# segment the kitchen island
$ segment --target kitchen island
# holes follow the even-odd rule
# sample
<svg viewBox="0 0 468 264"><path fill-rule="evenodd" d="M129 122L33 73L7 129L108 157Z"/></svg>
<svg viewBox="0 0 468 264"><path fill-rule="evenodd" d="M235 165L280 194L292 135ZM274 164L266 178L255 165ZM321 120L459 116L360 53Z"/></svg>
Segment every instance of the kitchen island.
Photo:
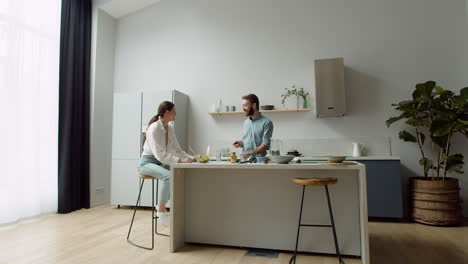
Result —
<svg viewBox="0 0 468 264"><path fill-rule="evenodd" d="M296 177L310 178L315 177L338 177L338 183L329 187L340 249L342 254L361 257L363 264L369 264L369 253L367 223L366 167L362 164L336 166L321 163L293 164L232 164L225 162L212 162L204 164L197 163L187 164L171 164L171 191L172 207L170 252L175 252L187 243L196 243L293 251L296 237L302 187L292 183L292 179ZM306 187L302 224L330 224L324 187L319 186ZM335 252L331 228L302 227L301 231L298 251L331 254Z"/></svg>

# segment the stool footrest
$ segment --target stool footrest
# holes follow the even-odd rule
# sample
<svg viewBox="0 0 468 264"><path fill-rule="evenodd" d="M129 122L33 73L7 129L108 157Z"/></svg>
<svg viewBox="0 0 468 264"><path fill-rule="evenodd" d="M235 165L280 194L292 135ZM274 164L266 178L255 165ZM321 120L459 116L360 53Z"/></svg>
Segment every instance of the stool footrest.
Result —
<svg viewBox="0 0 468 264"><path fill-rule="evenodd" d="M332 227L332 225L320 225L306 224L300 224L300 226L304 226L315 227Z"/></svg>

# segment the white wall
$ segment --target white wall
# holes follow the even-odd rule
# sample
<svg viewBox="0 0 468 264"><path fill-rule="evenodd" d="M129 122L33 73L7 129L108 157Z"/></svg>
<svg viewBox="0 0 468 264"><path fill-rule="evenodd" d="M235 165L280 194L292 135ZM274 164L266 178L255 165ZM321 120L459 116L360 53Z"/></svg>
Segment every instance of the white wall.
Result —
<svg viewBox="0 0 468 264"><path fill-rule="evenodd" d="M91 153L90 176L90 194L91 206L94 206L110 202L111 160L112 138L112 118L114 75L114 51L116 24L116 20L105 12L94 6L93 13L92 70L92 86L91 137ZM104 188L103 191L97 192L95 188Z"/></svg>
<svg viewBox="0 0 468 264"><path fill-rule="evenodd" d="M392 115L391 104L410 97L415 83L431 80L437 80L444 88L457 89L464 80L463 63L465 20L465 1L411 0L348 0L292 0L288 1L276 0L198 0L165 0L151 7L118 20L117 25L115 64L115 91L178 89L190 95L189 143L196 151L201 151L215 139L234 139L240 137L242 116L211 117L206 113L219 98L229 105L240 105L240 96L253 92L259 96L262 104L273 104L279 108L282 89L294 83L314 93L314 58L344 57L346 68L345 73L349 113L345 117L316 119L314 113L289 113L270 115L275 125L274 138L314 138L356 136L392 136L392 155L401 156L404 178L423 173L417 162L420 155L416 146L399 141L397 134L401 127L397 125L389 129L385 125L385 120ZM467 156L467 141L457 137L455 145ZM468 184L465 180L463 188L465 215L468 215Z"/></svg>

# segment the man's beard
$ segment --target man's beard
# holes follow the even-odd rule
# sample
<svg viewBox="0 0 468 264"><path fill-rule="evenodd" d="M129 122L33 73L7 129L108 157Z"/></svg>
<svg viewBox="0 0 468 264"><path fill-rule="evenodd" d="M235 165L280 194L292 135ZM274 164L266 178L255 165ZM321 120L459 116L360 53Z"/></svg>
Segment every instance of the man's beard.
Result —
<svg viewBox="0 0 468 264"><path fill-rule="evenodd" d="M253 107L250 107L248 111L246 112L245 113L246 116L252 116L254 113Z"/></svg>

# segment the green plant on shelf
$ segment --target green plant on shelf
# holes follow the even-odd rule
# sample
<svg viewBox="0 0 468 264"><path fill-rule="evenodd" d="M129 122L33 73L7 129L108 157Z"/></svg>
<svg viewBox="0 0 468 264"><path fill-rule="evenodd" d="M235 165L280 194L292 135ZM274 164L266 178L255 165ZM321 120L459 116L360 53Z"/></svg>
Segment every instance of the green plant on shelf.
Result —
<svg viewBox="0 0 468 264"><path fill-rule="evenodd" d="M285 91L281 96L282 99L281 102L284 108L286 99L291 96L296 96L297 101L299 101L298 99L299 97L303 98L303 108L307 108L307 97L309 96L309 92L305 91L305 89L303 88L296 88L296 86L295 84L288 88L283 88L286 90Z"/></svg>

